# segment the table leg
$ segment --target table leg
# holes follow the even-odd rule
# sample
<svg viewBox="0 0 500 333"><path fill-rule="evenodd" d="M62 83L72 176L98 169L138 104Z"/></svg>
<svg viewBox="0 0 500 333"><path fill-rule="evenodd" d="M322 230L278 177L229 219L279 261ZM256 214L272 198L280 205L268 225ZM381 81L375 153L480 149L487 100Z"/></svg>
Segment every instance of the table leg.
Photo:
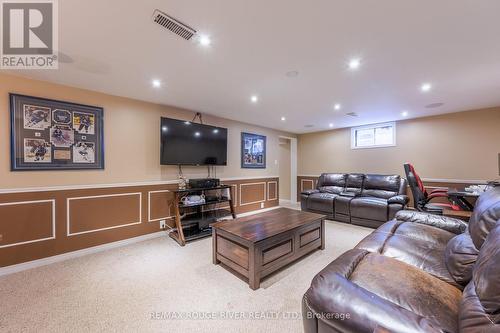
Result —
<svg viewBox="0 0 500 333"><path fill-rule="evenodd" d="M323 250L325 249L325 221L323 218L321 221L321 244L320 249Z"/></svg>
<svg viewBox="0 0 500 333"><path fill-rule="evenodd" d="M260 252L258 248L252 245L249 249L249 287L253 290L259 289L260 287L260 280L261 276L260 275L261 265L259 252Z"/></svg>
<svg viewBox="0 0 500 333"><path fill-rule="evenodd" d="M212 235L213 259L213 264L217 265L221 262L217 259L217 236L216 229L214 228L212 228Z"/></svg>

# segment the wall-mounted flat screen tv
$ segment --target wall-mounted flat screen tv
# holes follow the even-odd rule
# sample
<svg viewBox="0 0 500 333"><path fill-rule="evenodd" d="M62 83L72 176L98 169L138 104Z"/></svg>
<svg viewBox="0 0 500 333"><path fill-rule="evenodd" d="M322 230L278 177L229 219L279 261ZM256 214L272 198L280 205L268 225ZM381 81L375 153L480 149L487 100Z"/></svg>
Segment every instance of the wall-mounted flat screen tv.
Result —
<svg viewBox="0 0 500 333"><path fill-rule="evenodd" d="M200 124L192 122L162 117L160 130L161 134L161 165L227 165L227 129L225 128Z"/></svg>

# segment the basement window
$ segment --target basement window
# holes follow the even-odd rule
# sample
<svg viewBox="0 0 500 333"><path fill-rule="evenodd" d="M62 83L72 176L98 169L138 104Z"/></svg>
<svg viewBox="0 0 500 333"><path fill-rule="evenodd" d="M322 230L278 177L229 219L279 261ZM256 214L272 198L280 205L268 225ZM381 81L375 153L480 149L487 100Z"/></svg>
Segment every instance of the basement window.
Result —
<svg viewBox="0 0 500 333"><path fill-rule="evenodd" d="M363 126L355 127L351 128L351 149L375 148L396 146L396 126L395 122L391 122L387 123L378 124Z"/></svg>

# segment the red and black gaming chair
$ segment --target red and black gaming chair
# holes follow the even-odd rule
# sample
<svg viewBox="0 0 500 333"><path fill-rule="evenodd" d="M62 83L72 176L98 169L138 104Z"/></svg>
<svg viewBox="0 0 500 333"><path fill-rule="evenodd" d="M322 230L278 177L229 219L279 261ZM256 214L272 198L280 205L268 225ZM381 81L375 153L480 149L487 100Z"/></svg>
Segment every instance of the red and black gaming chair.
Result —
<svg viewBox="0 0 500 333"><path fill-rule="evenodd" d="M461 210L459 206L452 203L447 193L449 189L443 188L436 189L428 193L421 179L415 171L413 165L406 163L404 167L407 179L414 198L414 207L418 210L441 215L444 209ZM430 203L430 201L435 198L447 198L451 203Z"/></svg>

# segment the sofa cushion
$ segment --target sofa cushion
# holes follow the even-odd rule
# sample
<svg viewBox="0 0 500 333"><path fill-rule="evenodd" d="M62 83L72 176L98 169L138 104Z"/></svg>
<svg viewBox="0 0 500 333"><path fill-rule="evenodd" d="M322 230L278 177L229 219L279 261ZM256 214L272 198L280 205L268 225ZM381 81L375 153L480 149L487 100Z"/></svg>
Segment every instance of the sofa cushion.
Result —
<svg viewBox="0 0 500 333"><path fill-rule="evenodd" d="M485 312L491 315L496 315L496 323L500 323L500 223L489 234L479 253L473 272L473 281L475 286L475 290L478 297Z"/></svg>
<svg viewBox="0 0 500 333"><path fill-rule="evenodd" d="M423 270L428 273L458 288L463 288L463 286L457 283L448 270L446 266L444 253L449 240L453 238L455 234L444 230L423 224L393 220L384 224L361 241L356 248L378 253L401 261Z"/></svg>
<svg viewBox="0 0 500 333"><path fill-rule="evenodd" d="M464 232L467 228L467 223L462 220L445 216L434 215L427 212L421 212L413 210L401 210L396 214L395 218L399 221L412 222L420 224L424 224L448 231L456 234L460 234Z"/></svg>
<svg viewBox="0 0 500 333"><path fill-rule="evenodd" d="M465 286L471 280L473 267L477 259L479 252L475 247L468 232L456 236L449 241L445 250L445 262L448 270L453 278L459 283Z"/></svg>
<svg viewBox="0 0 500 333"><path fill-rule="evenodd" d="M400 189L401 177L398 175L388 175L366 174L364 181L364 187L362 193L365 196L370 196L387 199L398 194Z"/></svg>
<svg viewBox="0 0 500 333"><path fill-rule="evenodd" d="M497 186L482 194L477 201L472 215L469 221L469 232L476 248L480 249L482 245L489 233L495 226L500 219L500 186Z"/></svg>
<svg viewBox="0 0 500 333"><path fill-rule="evenodd" d="M317 189L321 191L334 194L338 194L344 191L346 183L347 174L333 173L323 173L318 180Z"/></svg>
<svg viewBox="0 0 500 333"><path fill-rule="evenodd" d="M334 201L337 194L319 192L321 193L315 193L310 195L307 199L307 208L311 210L320 211L330 214L333 214L334 210Z"/></svg>
<svg viewBox="0 0 500 333"><path fill-rule="evenodd" d="M395 259L357 249L353 249L345 253L331 263L314 278L310 288L304 296L305 312L309 310L322 314L329 313L350 313L351 320L331 319L328 325L334 328L333 332L372 332L379 325L396 332L457 332L458 310L461 294L460 290L412 266Z"/></svg>
<svg viewBox="0 0 500 333"><path fill-rule="evenodd" d="M357 197L351 200L350 204L350 208L351 216L361 218L372 220L387 221L388 213L387 206L387 200L381 198L373 197L364 197Z"/></svg>
<svg viewBox="0 0 500 333"><path fill-rule="evenodd" d="M346 186L345 191L348 192L357 194L361 193L365 176L364 174L358 174L354 173L352 174L348 174L346 182Z"/></svg>
<svg viewBox="0 0 500 333"><path fill-rule="evenodd" d="M473 278L466 287L463 294L460 310L459 319L460 333L490 332L500 332L500 231L500 225L497 225L488 235L483 245L473 270Z"/></svg>
<svg viewBox="0 0 500 333"><path fill-rule="evenodd" d="M366 256L357 266L350 277L351 281L361 287L423 317L433 317L445 328L452 332L457 332L457 321L461 294L461 290L413 266L398 260L381 255L372 253Z"/></svg>

